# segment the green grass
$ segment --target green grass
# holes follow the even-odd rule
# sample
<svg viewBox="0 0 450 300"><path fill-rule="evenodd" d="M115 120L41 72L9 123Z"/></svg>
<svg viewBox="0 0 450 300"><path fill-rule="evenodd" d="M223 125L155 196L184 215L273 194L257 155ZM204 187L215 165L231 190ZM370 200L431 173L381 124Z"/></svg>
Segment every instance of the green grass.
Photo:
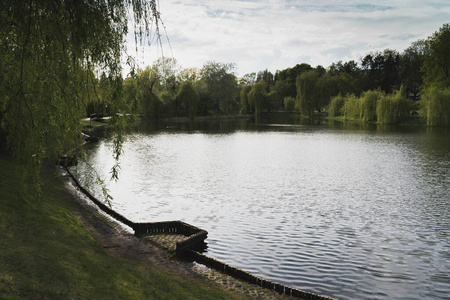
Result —
<svg viewBox="0 0 450 300"><path fill-rule="evenodd" d="M43 171L42 175L44 199L36 203L31 189L28 193L21 182L21 174L24 170L16 167L9 156L0 151L0 299L223 299L244 298L244 296L230 293L221 289L216 285L200 277L188 277L170 273L168 270L113 256L107 253L72 213L80 206L65 189L61 180L57 178L51 170Z"/></svg>

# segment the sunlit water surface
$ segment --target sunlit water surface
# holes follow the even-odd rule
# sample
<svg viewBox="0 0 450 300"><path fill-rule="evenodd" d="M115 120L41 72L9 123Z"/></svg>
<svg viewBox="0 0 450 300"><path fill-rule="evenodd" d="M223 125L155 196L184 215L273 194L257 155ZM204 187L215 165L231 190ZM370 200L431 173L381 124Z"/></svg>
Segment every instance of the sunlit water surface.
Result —
<svg viewBox="0 0 450 300"><path fill-rule="evenodd" d="M289 286L324 295L346 299L450 299L450 147L449 130L438 133L423 129L350 129L342 126L292 125L288 126L256 125L246 121L234 123L173 125L151 130L138 130L128 136L122 149L120 181L107 183L113 197L113 208L135 222L182 220L209 231L206 254L260 276ZM89 149L87 161L106 179L112 166L111 139L107 138ZM76 169L82 182L101 197L99 189L93 186L94 176L88 164L80 163Z"/></svg>

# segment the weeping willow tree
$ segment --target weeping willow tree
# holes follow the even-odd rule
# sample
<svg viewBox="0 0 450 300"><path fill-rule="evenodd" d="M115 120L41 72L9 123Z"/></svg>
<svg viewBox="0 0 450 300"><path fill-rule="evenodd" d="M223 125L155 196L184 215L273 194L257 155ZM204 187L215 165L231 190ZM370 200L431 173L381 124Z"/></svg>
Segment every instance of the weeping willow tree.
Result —
<svg viewBox="0 0 450 300"><path fill-rule="evenodd" d="M297 77L296 82L297 92L296 103L296 107L299 111L302 116L307 117L312 117L314 114L314 109L318 107L318 103L320 98L319 91L317 84L319 78L319 74L315 69L310 71L306 72L301 75Z"/></svg>
<svg viewBox="0 0 450 300"><path fill-rule="evenodd" d="M330 117L335 117L339 116L343 114L343 109L345 102L345 98L339 93L338 95L331 98L328 108L328 112Z"/></svg>
<svg viewBox="0 0 450 300"><path fill-rule="evenodd" d="M433 86L425 90L421 102L421 106L422 112L427 118L427 126L450 126L450 88L443 89Z"/></svg>
<svg viewBox="0 0 450 300"><path fill-rule="evenodd" d="M253 85L250 91L247 95L249 104L254 106L254 109L255 115L260 115L263 109L265 100L266 98L266 84L263 80L259 81Z"/></svg>
<svg viewBox="0 0 450 300"><path fill-rule="evenodd" d="M344 113L345 118L349 120L359 120L361 103L360 99L353 94L348 94L345 96L345 100L344 105L342 109Z"/></svg>
<svg viewBox="0 0 450 300"><path fill-rule="evenodd" d="M403 86L401 86L400 90L395 90L392 94L388 94L378 100L376 109L377 115L377 122L384 124L397 124L400 117L405 116L409 114L409 107L407 99L405 90Z"/></svg>
<svg viewBox="0 0 450 300"><path fill-rule="evenodd" d="M251 85L246 85L244 86L243 86L240 92L240 96L241 112L244 114L246 114L251 111L251 107L249 103L248 97L248 93L251 91L252 87Z"/></svg>
<svg viewBox="0 0 450 300"><path fill-rule="evenodd" d="M86 112L86 104L89 100L98 96L95 89L95 72L105 72L112 84L112 90L109 99L101 99L108 103L113 123L120 127L118 115L127 115L129 105L123 100L122 91L121 61L125 52L125 38L129 30L129 21L133 21L136 39L141 41L153 30L159 38L160 17L155 0L29 0L25 1L4 0L0 2L0 121L7 144L14 157L28 166L28 174L39 189L39 170L46 159L55 158L78 144L81 133L80 120ZM117 160L121 152L121 131L117 130L113 150ZM112 173L117 176L117 165ZM131 56L126 59L132 64Z"/></svg>
<svg viewBox="0 0 450 300"><path fill-rule="evenodd" d="M376 113L377 106L377 102L384 96L382 91L380 90L370 90L365 92L361 95L360 112L360 120L364 122L374 121L377 120L377 111Z"/></svg>

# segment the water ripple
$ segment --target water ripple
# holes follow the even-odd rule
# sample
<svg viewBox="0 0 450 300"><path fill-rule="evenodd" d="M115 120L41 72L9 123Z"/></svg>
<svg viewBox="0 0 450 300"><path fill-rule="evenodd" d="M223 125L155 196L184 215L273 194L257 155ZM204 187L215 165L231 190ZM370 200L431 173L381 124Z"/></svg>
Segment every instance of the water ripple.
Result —
<svg viewBox="0 0 450 300"><path fill-rule="evenodd" d="M448 137L418 134L403 134L340 130L324 127L301 127L294 131L277 128L277 132L249 131L238 131L226 134L163 132L152 134L137 134L124 145L121 180L107 185L114 197L114 208L135 221L160 221L180 219L209 231L207 254L260 276L294 287L329 296L346 299L447 299L450 292L450 206L448 200L450 181L450 142ZM77 166L80 181L87 185L92 181L88 164L95 166L98 172L107 178L113 162L108 151L111 141L107 140L88 151L88 163ZM101 195L101 190L91 185L96 195Z"/></svg>

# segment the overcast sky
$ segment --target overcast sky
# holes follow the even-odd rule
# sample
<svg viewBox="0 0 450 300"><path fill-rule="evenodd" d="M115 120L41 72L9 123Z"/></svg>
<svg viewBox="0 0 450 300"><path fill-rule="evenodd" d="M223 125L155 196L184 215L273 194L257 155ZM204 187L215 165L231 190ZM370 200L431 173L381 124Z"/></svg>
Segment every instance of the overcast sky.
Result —
<svg viewBox="0 0 450 300"><path fill-rule="evenodd" d="M294 66L299 63L307 63L313 66L321 65L326 68L334 62L354 60L358 62L361 57L370 52L389 48L401 52L417 40L426 38L436 31L445 23L450 23L450 0L381 0L375 1L359 0L171 0L159 0L161 16L166 28L171 47L167 43L167 39L163 36L163 51L154 45L140 50L138 55L140 65L151 65L155 59L163 54L167 57L174 57L183 68L196 67L200 68L208 61L236 64L235 73L239 76L267 69L272 72Z"/></svg>

